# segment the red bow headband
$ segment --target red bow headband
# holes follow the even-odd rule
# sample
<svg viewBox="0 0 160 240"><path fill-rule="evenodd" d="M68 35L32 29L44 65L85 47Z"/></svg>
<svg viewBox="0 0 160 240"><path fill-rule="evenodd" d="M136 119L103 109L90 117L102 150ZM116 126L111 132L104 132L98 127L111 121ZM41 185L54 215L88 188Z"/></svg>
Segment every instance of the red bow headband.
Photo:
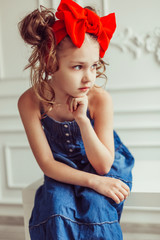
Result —
<svg viewBox="0 0 160 240"><path fill-rule="evenodd" d="M85 35L85 33L90 33L96 36L100 46L100 55L101 59L104 55L107 49L111 38L116 28L116 25L115 14L113 13L103 17L99 17L97 14L92 11L88 9L85 9L78 5L78 4L71 0L61 0L61 2L57 10L56 15L56 16L59 20L55 21L55 22L52 27L56 42L57 46L68 34L74 44L74 45L80 48L84 41Z"/></svg>

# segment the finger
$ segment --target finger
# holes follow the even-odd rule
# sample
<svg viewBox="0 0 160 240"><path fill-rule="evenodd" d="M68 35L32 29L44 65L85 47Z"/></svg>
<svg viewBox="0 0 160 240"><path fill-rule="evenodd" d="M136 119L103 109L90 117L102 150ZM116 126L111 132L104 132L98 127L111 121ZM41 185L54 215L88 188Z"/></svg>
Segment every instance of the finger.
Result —
<svg viewBox="0 0 160 240"><path fill-rule="evenodd" d="M76 111L78 104L76 99L74 99L73 104L73 110Z"/></svg>
<svg viewBox="0 0 160 240"><path fill-rule="evenodd" d="M75 99L71 98L70 105L70 111L73 112L73 106L74 100Z"/></svg>
<svg viewBox="0 0 160 240"><path fill-rule="evenodd" d="M122 183L122 187L129 193L130 191L130 187L129 189L128 185L123 182Z"/></svg>
<svg viewBox="0 0 160 240"><path fill-rule="evenodd" d="M109 197L113 199L111 200L114 200L118 205L120 203L120 199L119 198L115 193L116 192L110 192L110 196Z"/></svg>
<svg viewBox="0 0 160 240"><path fill-rule="evenodd" d="M115 193L118 198L120 201L121 202L125 199L124 195L121 193L123 192L117 191Z"/></svg>
<svg viewBox="0 0 160 240"><path fill-rule="evenodd" d="M80 98L76 98L77 105L78 104L82 105L80 104L86 104L87 103L87 99L84 97L78 97Z"/></svg>
<svg viewBox="0 0 160 240"><path fill-rule="evenodd" d="M67 101L68 107L69 107L69 111L71 111L71 102L72 98L70 96Z"/></svg>
<svg viewBox="0 0 160 240"><path fill-rule="evenodd" d="M126 199L128 196L129 194L130 193L123 188L120 188L119 191L124 195L124 199Z"/></svg>

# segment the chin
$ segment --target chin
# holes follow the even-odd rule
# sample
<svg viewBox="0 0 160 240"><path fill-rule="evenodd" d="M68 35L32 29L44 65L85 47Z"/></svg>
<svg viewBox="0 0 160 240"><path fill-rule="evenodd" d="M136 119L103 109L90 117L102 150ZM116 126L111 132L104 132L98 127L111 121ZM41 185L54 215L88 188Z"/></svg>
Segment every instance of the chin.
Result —
<svg viewBox="0 0 160 240"><path fill-rule="evenodd" d="M84 92L86 93L81 93L77 94L76 98L77 97L82 97L86 96L88 92Z"/></svg>

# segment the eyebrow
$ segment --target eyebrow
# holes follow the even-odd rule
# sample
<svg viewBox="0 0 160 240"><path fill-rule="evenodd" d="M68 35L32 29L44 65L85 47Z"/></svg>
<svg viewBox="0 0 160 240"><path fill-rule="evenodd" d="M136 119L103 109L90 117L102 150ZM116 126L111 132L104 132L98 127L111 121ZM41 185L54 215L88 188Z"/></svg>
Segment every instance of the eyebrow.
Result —
<svg viewBox="0 0 160 240"><path fill-rule="evenodd" d="M84 64L88 62L75 61L71 61L70 63L74 64L72 63L76 64L74 63L79 64ZM98 63L100 61L98 60L96 61L92 62L94 63Z"/></svg>

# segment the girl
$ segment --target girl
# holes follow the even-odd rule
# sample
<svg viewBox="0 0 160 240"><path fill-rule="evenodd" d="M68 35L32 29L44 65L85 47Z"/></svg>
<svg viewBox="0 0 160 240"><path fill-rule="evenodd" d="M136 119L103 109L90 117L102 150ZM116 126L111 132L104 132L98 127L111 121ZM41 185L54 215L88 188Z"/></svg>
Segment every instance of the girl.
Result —
<svg viewBox="0 0 160 240"><path fill-rule="evenodd" d="M42 8L31 13L21 21L19 26L21 35L24 41L32 45L33 51L27 67L31 67L31 73L32 87L25 92L19 99L18 106L21 118L33 153L40 167L44 173L44 183L37 191L35 198L35 203L29 225L31 240L80 240L84 239L97 240L103 239L112 240L122 239L122 234L119 222L124 201L128 197L132 180L131 171L134 160L130 153L113 130L113 112L112 101L109 93L94 84L97 77L104 75L105 66L102 59L116 26L114 13L101 18L89 7L83 8L71 0L62 0L55 15L57 19L52 11Z"/></svg>

